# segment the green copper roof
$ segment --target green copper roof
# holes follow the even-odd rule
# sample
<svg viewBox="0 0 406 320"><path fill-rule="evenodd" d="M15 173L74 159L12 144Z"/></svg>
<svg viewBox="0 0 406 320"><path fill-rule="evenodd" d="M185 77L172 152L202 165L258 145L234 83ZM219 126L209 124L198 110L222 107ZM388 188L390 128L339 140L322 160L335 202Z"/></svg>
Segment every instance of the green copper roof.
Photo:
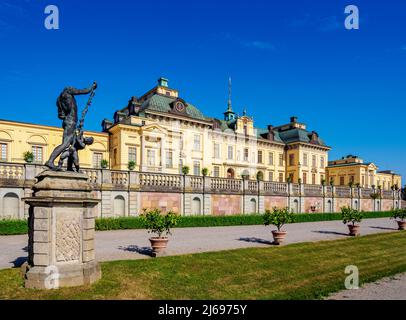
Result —
<svg viewBox="0 0 406 320"><path fill-rule="evenodd" d="M171 108L170 104L177 99L164 96L158 94L154 94L143 103L141 107L141 112L145 114L145 110L149 110L161 112L170 112ZM196 119L209 121L196 107L189 103L187 103L186 113L189 116Z"/></svg>
<svg viewBox="0 0 406 320"><path fill-rule="evenodd" d="M284 131L279 131L280 138L281 138L283 142L287 143L299 142L310 143L311 139L311 133L305 130L296 128L295 128ZM317 144L322 146L326 146L324 142L319 138L318 139Z"/></svg>

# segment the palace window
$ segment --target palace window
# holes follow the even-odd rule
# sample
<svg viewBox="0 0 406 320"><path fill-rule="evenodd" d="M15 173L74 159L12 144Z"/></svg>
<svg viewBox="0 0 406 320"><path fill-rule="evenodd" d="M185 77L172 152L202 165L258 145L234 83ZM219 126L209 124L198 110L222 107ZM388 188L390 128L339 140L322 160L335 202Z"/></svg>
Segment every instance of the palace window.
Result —
<svg viewBox="0 0 406 320"><path fill-rule="evenodd" d="M362 186L365 187L365 176L362 176Z"/></svg>
<svg viewBox="0 0 406 320"><path fill-rule="evenodd" d="M345 178L346 177L342 176L340 178L340 185L342 185L342 187L345 183Z"/></svg>
<svg viewBox="0 0 406 320"><path fill-rule="evenodd" d="M214 177L220 177L220 170L219 166L214 166L214 170L213 171Z"/></svg>
<svg viewBox="0 0 406 320"><path fill-rule="evenodd" d="M312 174L312 184L315 185L316 183L316 174Z"/></svg>
<svg viewBox="0 0 406 320"><path fill-rule="evenodd" d="M99 169L97 168L101 168L101 162L103 159L103 153L95 152L93 154L93 167Z"/></svg>
<svg viewBox="0 0 406 320"><path fill-rule="evenodd" d="M271 151L268 156L268 159L269 165L274 165L274 155Z"/></svg>
<svg viewBox="0 0 406 320"><path fill-rule="evenodd" d="M303 166L308 166L308 155L309 154L305 153L303 155Z"/></svg>
<svg viewBox="0 0 406 320"><path fill-rule="evenodd" d="M248 162L249 155L249 151L248 148L245 148L244 151L244 161Z"/></svg>
<svg viewBox="0 0 406 320"><path fill-rule="evenodd" d="M118 164L118 151L116 147L113 151L113 163L114 165Z"/></svg>
<svg viewBox="0 0 406 320"><path fill-rule="evenodd" d="M294 154L289 154L289 166L294 166L295 164L294 158Z"/></svg>
<svg viewBox="0 0 406 320"><path fill-rule="evenodd" d="M324 168L325 167L325 163L324 156L321 156L320 159L320 168Z"/></svg>
<svg viewBox="0 0 406 320"><path fill-rule="evenodd" d="M280 154L279 155L279 166L283 166L284 157L282 153Z"/></svg>
<svg viewBox="0 0 406 320"><path fill-rule="evenodd" d="M316 155L312 155L312 167L315 168L317 167L317 164Z"/></svg>
<svg viewBox="0 0 406 320"><path fill-rule="evenodd" d="M201 150L201 146L200 139L201 141L200 135L194 135L194 151L199 151Z"/></svg>
<svg viewBox="0 0 406 320"><path fill-rule="evenodd" d="M194 161L193 170L193 174L196 176L200 175L200 162L198 161Z"/></svg>
<svg viewBox="0 0 406 320"><path fill-rule="evenodd" d="M32 152L34 155L34 162L38 163L42 163L43 161L43 147L39 146L32 146Z"/></svg>
<svg viewBox="0 0 406 320"><path fill-rule="evenodd" d="M244 129L244 135L248 135L248 129L247 124L244 124L243 131Z"/></svg>
<svg viewBox="0 0 406 320"><path fill-rule="evenodd" d="M233 151L233 146L228 146L228 159L231 160L233 159L234 152Z"/></svg>
<svg viewBox="0 0 406 320"><path fill-rule="evenodd" d="M279 182L284 182L284 176L282 172L279 173L279 179L278 177Z"/></svg>
<svg viewBox="0 0 406 320"><path fill-rule="evenodd" d="M294 173L289 173L289 176L292 183L294 180Z"/></svg>
<svg viewBox="0 0 406 320"><path fill-rule="evenodd" d="M136 147L129 147L128 150L128 160L131 161L137 162L136 161Z"/></svg>
<svg viewBox="0 0 406 320"><path fill-rule="evenodd" d="M148 166L155 166L155 150L148 149L147 152L147 162Z"/></svg>
<svg viewBox="0 0 406 320"><path fill-rule="evenodd" d="M219 159L220 157L220 150L219 145L218 143L214 143L214 148L213 152L214 156L215 159Z"/></svg>
<svg viewBox="0 0 406 320"><path fill-rule="evenodd" d="M173 155L172 151L166 151L166 160L165 158L166 164L166 168L172 168L173 166Z"/></svg>
<svg viewBox="0 0 406 320"><path fill-rule="evenodd" d="M183 159L179 159L179 173L182 174L183 163Z"/></svg>
<svg viewBox="0 0 406 320"><path fill-rule="evenodd" d="M356 176L352 175L350 177L350 182L354 183L355 181L355 177Z"/></svg>
<svg viewBox="0 0 406 320"><path fill-rule="evenodd" d="M303 172L303 182L302 180L303 184L307 184L307 173Z"/></svg>
<svg viewBox="0 0 406 320"><path fill-rule="evenodd" d="M259 150L258 153L258 163L263 163L263 156L261 155L263 155L262 151Z"/></svg>
<svg viewBox="0 0 406 320"><path fill-rule="evenodd" d="M0 160L3 161L7 161L8 147L9 146L5 143L0 143Z"/></svg>
<svg viewBox="0 0 406 320"><path fill-rule="evenodd" d="M269 181L274 181L274 172L270 171L269 174Z"/></svg>

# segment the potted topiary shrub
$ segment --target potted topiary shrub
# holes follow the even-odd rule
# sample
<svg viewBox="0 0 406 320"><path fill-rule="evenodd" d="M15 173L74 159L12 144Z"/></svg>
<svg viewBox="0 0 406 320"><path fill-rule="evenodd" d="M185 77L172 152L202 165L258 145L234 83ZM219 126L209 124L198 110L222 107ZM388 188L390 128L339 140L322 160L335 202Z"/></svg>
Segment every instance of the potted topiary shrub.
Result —
<svg viewBox="0 0 406 320"><path fill-rule="evenodd" d="M171 211L166 214L162 214L159 209L154 209L149 211L144 210L144 212L140 217L142 222L144 226L148 231L148 232L156 235L149 239L151 244L152 250L152 256L156 257L158 253L159 254L163 252L166 248L169 240L167 236L163 236L164 232L167 235L171 235L170 229L176 225L180 217L175 213Z"/></svg>
<svg viewBox="0 0 406 320"><path fill-rule="evenodd" d="M131 171L135 169L136 164L135 161L131 160L132 161L129 161L128 165L128 169Z"/></svg>
<svg viewBox="0 0 406 320"><path fill-rule="evenodd" d="M100 164L102 169L107 169L109 164L107 160L106 159L102 159Z"/></svg>
<svg viewBox="0 0 406 320"><path fill-rule="evenodd" d="M263 216L263 221L265 226L272 225L276 226L278 230L273 230L272 232L274 240L274 244L278 245L283 242L286 236L287 232L281 228L286 224L294 222L294 215L292 211L290 211L288 207L282 209L273 207L273 211L267 210Z"/></svg>
<svg viewBox="0 0 406 320"><path fill-rule="evenodd" d="M184 166L183 165L182 170L183 175L187 175L188 174L190 169L189 168L188 166Z"/></svg>
<svg viewBox="0 0 406 320"><path fill-rule="evenodd" d="M398 225L398 230L405 230L406 224L406 220L405 222L406 216L406 209L393 209L392 212L391 219L395 219Z"/></svg>
<svg viewBox="0 0 406 320"><path fill-rule="evenodd" d="M202 174L204 177L208 175L208 168L203 168L202 170Z"/></svg>
<svg viewBox="0 0 406 320"><path fill-rule="evenodd" d="M23 153L23 157L25 162L30 163L32 163L34 160L34 155L31 151L27 151Z"/></svg>
<svg viewBox="0 0 406 320"><path fill-rule="evenodd" d="M363 213L355 209L353 209L349 207L342 207L341 209L341 213L343 221L343 223L348 225L349 231L349 235L352 236L358 236L360 233L360 226L355 223L359 223L361 222L363 217Z"/></svg>
<svg viewBox="0 0 406 320"><path fill-rule="evenodd" d="M264 177L264 175L262 171L258 171L256 175L257 182L258 181L263 181Z"/></svg>

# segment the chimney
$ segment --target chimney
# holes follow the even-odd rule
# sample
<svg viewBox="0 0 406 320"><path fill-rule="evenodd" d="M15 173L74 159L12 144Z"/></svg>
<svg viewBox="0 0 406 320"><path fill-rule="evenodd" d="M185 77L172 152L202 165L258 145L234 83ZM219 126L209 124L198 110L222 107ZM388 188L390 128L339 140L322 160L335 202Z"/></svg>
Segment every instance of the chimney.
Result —
<svg viewBox="0 0 406 320"><path fill-rule="evenodd" d="M269 125L267 126L268 130L267 139L271 141L274 141L274 137L273 126L271 125Z"/></svg>
<svg viewBox="0 0 406 320"><path fill-rule="evenodd" d="M291 118L290 116L290 122L292 123L296 123L298 118L296 116L292 116Z"/></svg>
<svg viewBox="0 0 406 320"><path fill-rule="evenodd" d="M161 77L158 80L158 85L162 87L166 87L167 89L168 85L168 79Z"/></svg>

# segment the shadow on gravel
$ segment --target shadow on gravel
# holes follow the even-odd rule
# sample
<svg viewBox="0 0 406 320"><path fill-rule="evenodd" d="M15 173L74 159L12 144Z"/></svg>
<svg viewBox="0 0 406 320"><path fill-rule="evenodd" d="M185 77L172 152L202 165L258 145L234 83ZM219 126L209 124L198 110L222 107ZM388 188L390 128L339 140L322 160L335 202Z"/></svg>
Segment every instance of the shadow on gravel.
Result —
<svg viewBox="0 0 406 320"><path fill-rule="evenodd" d="M266 244L272 245L273 243L274 242L270 241L254 237L242 237L238 239L236 239L240 241L251 242L257 243Z"/></svg>
<svg viewBox="0 0 406 320"><path fill-rule="evenodd" d="M398 228L383 227L377 226L369 226L369 228L384 230L398 230Z"/></svg>
<svg viewBox="0 0 406 320"><path fill-rule="evenodd" d="M119 246L118 249L121 250L131 252L135 252L144 255L151 256L152 254L152 248L148 247L142 247L135 245L130 245L128 246Z"/></svg>
<svg viewBox="0 0 406 320"><path fill-rule="evenodd" d="M338 232L334 231L326 231L322 230L319 230L315 231L311 231L315 233L326 234L331 234L338 235L349 236L349 234L345 233Z"/></svg>
<svg viewBox="0 0 406 320"><path fill-rule="evenodd" d="M13 263L13 268L16 268L21 267L22 264L28 260L28 257L19 257L14 260L9 262L12 263Z"/></svg>

